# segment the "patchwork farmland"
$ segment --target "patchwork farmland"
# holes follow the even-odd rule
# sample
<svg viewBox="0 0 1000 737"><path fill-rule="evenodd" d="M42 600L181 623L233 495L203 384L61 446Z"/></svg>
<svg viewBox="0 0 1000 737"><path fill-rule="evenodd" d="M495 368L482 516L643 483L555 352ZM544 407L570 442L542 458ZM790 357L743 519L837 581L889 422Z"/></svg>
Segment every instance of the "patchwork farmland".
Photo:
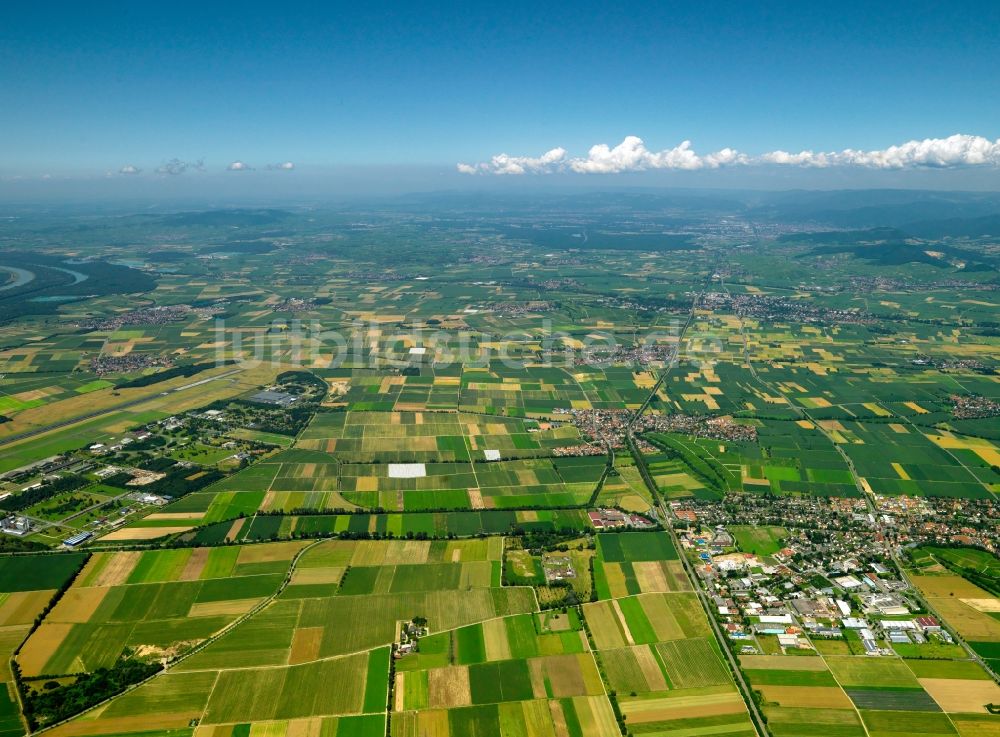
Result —
<svg viewBox="0 0 1000 737"><path fill-rule="evenodd" d="M36 275L38 292L0 281L0 645L10 662L0 681L0 737L40 734L130 737L656 737L995 736L1000 658L996 508L1000 482L996 248L993 236L927 237L849 230L810 232L820 214L771 221L766 208L736 198L702 212L646 194L593 202L546 198L463 215L460 208L219 210L72 219L25 211L3 223L31 251L3 247L3 261Z"/></svg>

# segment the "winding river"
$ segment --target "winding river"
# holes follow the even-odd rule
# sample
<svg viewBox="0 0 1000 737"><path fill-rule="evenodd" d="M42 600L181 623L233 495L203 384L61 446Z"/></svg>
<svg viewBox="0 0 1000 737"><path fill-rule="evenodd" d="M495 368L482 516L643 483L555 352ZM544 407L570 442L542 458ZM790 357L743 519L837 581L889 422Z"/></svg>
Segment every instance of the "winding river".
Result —
<svg viewBox="0 0 1000 737"><path fill-rule="evenodd" d="M28 270L12 266L0 265L0 270L8 272L13 275L13 281L0 286L0 291L4 291L19 287L32 281L36 278L35 274Z"/></svg>

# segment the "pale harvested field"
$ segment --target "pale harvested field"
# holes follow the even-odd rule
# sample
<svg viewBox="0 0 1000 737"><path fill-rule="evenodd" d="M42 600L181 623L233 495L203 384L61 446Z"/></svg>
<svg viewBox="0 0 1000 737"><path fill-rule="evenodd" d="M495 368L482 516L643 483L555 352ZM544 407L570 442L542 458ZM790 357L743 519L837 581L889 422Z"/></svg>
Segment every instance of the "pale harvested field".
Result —
<svg viewBox="0 0 1000 737"><path fill-rule="evenodd" d="M588 694L581 663L576 655L562 655L560 656L552 656L542 659L542 666L555 698L584 695Z"/></svg>
<svg viewBox="0 0 1000 737"><path fill-rule="evenodd" d="M22 649L17 658L24 676L33 676L42 674L46 664L72 629L73 625L66 623L43 623L32 635Z"/></svg>
<svg viewBox="0 0 1000 737"><path fill-rule="evenodd" d="M93 587L89 588L69 588L47 617L47 621L55 623L87 623L104 599L110 589L106 587Z"/></svg>
<svg viewBox="0 0 1000 737"><path fill-rule="evenodd" d="M952 598L935 598L929 597L929 602L947 622L966 638L975 641L985 641L1000 640L1000 620L994 618L969 606L958 599Z"/></svg>
<svg viewBox="0 0 1000 737"><path fill-rule="evenodd" d="M211 548L195 548L192 553L180 574L178 580L185 581L198 580L207 561Z"/></svg>
<svg viewBox="0 0 1000 737"><path fill-rule="evenodd" d="M939 679L918 679L920 684L946 712L964 712L987 713L986 704L1000 704L1000 686L991 680L973 680Z"/></svg>
<svg viewBox="0 0 1000 737"><path fill-rule="evenodd" d="M977 611L985 613L1000 613L1000 599L994 598L986 599L961 599L961 601Z"/></svg>
<svg viewBox="0 0 1000 737"><path fill-rule="evenodd" d="M746 708L737 692L736 691L644 700L634 700L623 699L621 705L622 712L626 715L629 724L635 724L682 719L697 718L716 715L743 713Z"/></svg>
<svg viewBox="0 0 1000 737"><path fill-rule="evenodd" d="M393 691L393 710L397 712L401 712L405 710L405 694L406 672L396 672L395 677L395 683Z"/></svg>
<svg viewBox="0 0 1000 737"><path fill-rule="evenodd" d="M604 563L605 577L607 581L610 593L612 597L623 597L628 596L628 592L624 573L620 563Z"/></svg>
<svg viewBox="0 0 1000 737"><path fill-rule="evenodd" d="M162 714L153 714L92 720L78 719L47 732L51 737L87 737L91 735L125 734L140 731L150 731L186 728L190 721L201 717L201 711L190 711L182 713Z"/></svg>
<svg viewBox="0 0 1000 737"><path fill-rule="evenodd" d="M297 567L293 575L291 583L300 585L309 584L335 584L339 583L346 568L340 567L303 568Z"/></svg>
<svg viewBox="0 0 1000 737"><path fill-rule="evenodd" d="M268 562L291 560L298 551L308 543L304 541L291 541L287 542L269 543L261 545L252 545L241 548L236 564Z"/></svg>
<svg viewBox="0 0 1000 737"><path fill-rule="evenodd" d="M409 541L393 541L388 544L382 543L385 547L384 565L397 564L423 564L427 562L430 550L430 544L426 541L407 540Z"/></svg>
<svg viewBox="0 0 1000 737"><path fill-rule="evenodd" d="M246 521L244 517L233 521L232 525L227 533L226 538L227 541L235 540L241 531Z"/></svg>
<svg viewBox="0 0 1000 737"><path fill-rule="evenodd" d="M461 666L441 668L428 671L428 706L432 708L451 708L471 704L471 698L468 668Z"/></svg>
<svg viewBox="0 0 1000 737"><path fill-rule="evenodd" d="M124 584L141 558L142 553L137 551L126 551L101 555L108 558L103 564L93 579L85 579L88 586L103 587L110 587Z"/></svg>
<svg viewBox="0 0 1000 737"><path fill-rule="evenodd" d="M0 607L0 627L19 625L30 625L55 594L55 590L38 590L40 591L16 592L8 594Z"/></svg>
<svg viewBox="0 0 1000 737"><path fill-rule="evenodd" d="M658 593L671 591L672 587L668 581L666 573L664 569L664 562L656 561L650 561L648 562L633 562L633 568L636 579L642 593Z"/></svg>
<svg viewBox="0 0 1000 737"><path fill-rule="evenodd" d="M290 665L311 661L318 658L325 627L320 626L296 629L293 636L289 660Z"/></svg>
<svg viewBox="0 0 1000 737"><path fill-rule="evenodd" d="M193 604L189 610L188 617L224 616L239 616L251 610L263 600L260 598L197 603Z"/></svg>
<svg viewBox="0 0 1000 737"><path fill-rule="evenodd" d="M549 706L550 714L556 737L571 737L566 718L565 713L560 702L556 701L550 701Z"/></svg>
<svg viewBox="0 0 1000 737"><path fill-rule="evenodd" d="M640 670L648 686L651 691L663 691L667 690L667 685L662 672L650 647L640 647L633 650L634 654Z"/></svg>
<svg viewBox="0 0 1000 737"><path fill-rule="evenodd" d="M659 641L665 641L684 638L684 632L670 608L664 595L641 595L640 599L642 607Z"/></svg>
<svg viewBox="0 0 1000 737"><path fill-rule="evenodd" d="M154 513L147 516L143 519L152 520L201 520L205 514L204 512L177 512L169 513L164 512L160 513Z"/></svg>
<svg viewBox="0 0 1000 737"><path fill-rule="evenodd" d="M949 574L936 576L911 576L911 580L926 596L936 598L945 598L949 597L975 599L985 599L992 598L989 593L959 576Z"/></svg>
<svg viewBox="0 0 1000 737"><path fill-rule="evenodd" d="M768 702L776 703L784 707L841 708L853 709L853 704L844 691L837 686L787 686L761 685L756 687Z"/></svg>
<svg viewBox="0 0 1000 737"><path fill-rule="evenodd" d="M577 697L572 700L584 735L590 735L603 737L604 735L613 736L619 731L613 712L607 699L602 696L593 696L589 697Z"/></svg>
<svg viewBox="0 0 1000 737"><path fill-rule="evenodd" d="M194 528L190 526L177 527L168 527L128 528L117 530L101 538L102 541L139 540L151 540L173 534L186 532Z"/></svg>
<svg viewBox="0 0 1000 737"><path fill-rule="evenodd" d="M613 611L616 616L624 638L628 645L634 645L635 643L634 638L630 630L625 617L622 611L618 600L613 600L612 605Z"/></svg>
<svg viewBox="0 0 1000 737"><path fill-rule="evenodd" d="M322 737L323 727L323 719L318 716L313 718L306 718L289 720L285 733L285 737Z"/></svg>
<svg viewBox="0 0 1000 737"><path fill-rule="evenodd" d="M488 661L505 660L510 659L511 655L505 622L503 619L494 619L484 622L482 626L484 636L486 657Z"/></svg>
<svg viewBox="0 0 1000 737"><path fill-rule="evenodd" d="M599 602L584 605L585 616L590 627L597 649L602 650L620 648L626 646L625 639L621 632L616 614L612 609L609 602Z"/></svg>
<svg viewBox="0 0 1000 737"><path fill-rule="evenodd" d="M740 662L744 669L819 671L829 670L822 657L793 657L778 655L744 655L739 658Z"/></svg>

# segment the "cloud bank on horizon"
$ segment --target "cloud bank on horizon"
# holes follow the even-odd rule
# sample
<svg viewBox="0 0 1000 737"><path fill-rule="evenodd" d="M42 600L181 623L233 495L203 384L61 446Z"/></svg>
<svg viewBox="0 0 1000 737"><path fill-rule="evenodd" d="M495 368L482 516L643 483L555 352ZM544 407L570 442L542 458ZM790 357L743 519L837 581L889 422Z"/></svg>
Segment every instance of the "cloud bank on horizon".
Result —
<svg viewBox="0 0 1000 737"><path fill-rule="evenodd" d="M776 165L808 168L853 167L872 169L947 168L991 165L1000 167L1000 139L993 141L980 136L957 134L948 137L913 140L881 150L868 151L852 149L830 152L801 151L797 153L778 150L752 156L728 147L702 156L695 152L690 141L686 140L673 148L656 151L649 150L642 139L636 136L628 136L613 148L603 143L592 146L586 157L570 157L565 148L556 147L537 157L513 156L504 153L493 156L488 162L456 164L458 172L465 174L521 175L567 172L587 174L612 174L653 170L693 171L734 166Z"/></svg>
<svg viewBox="0 0 1000 737"><path fill-rule="evenodd" d="M191 162L173 158L156 168L152 173L162 176L166 175L177 176L192 171L204 173L210 171L203 159ZM225 172L254 172L256 168L241 160L236 160L225 166ZM291 160L266 165L266 171L292 171L297 167ZM133 176L141 174L145 171L138 166L130 163L122 166L116 173L125 176ZM112 172L108 171L107 176L111 176Z"/></svg>

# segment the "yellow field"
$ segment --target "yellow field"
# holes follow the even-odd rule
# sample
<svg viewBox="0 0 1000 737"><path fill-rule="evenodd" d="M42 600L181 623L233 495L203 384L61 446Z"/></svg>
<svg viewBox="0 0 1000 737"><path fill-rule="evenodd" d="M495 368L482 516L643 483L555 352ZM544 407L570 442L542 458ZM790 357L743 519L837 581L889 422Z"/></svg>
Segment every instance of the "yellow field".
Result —
<svg viewBox="0 0 1000 737"><path fill-rule="evenodd" d="M259 598L250 598L252 599L229 600L214 602L194 603L188 611L188 617L225 616L239 616L251 610L263 600Z"/></svg>
<svg viewBox="0 0 1000 737"><path fill-rule="evenodd" d="M38 590L40 591L15 592L3 595L0 605L0 627L7 627L19 625L30 625L39 612L41 612L55 594L55 590Z"/></svg>
<svg viewBox="0 0 1000 737"><path fill-rule="evenodd" d="M621 709L629 724L634 725L655 722L706 717L725 714L745 713L746 708L738 692L728 687L706 689L697 689L700 693L692 695L673 695L651 699L642 699L620 698Z"/></svg>
<svg viewBox="0 0 1000 737"><path fill-rule="evenodd" d="M668 599L669 595L643 595L639 597L641 602L642 608L659 641L665 641L684 638L684 632L672 611L669 602L683 601L676 598ZM702 611L699 609L699 618Z"/></svg>
<svg viewBox="0 0 1000 737"><path fill-rule="evenodd" d="M511 655L505 622L503 619L492 619L482 624L486 657L488 661L506 660L511 658Z"/></svg>
<svg viewBox="0 0 1000 737"><path fill-rule="evenodd" d="M963 578L950 574L932 576L913 576L912 580L942 617L964 637L974 641L1000 640L1000 621L984 612L992 610L990 603L996 601L1000 604L997 598Z"/></svg>
<svg viewBox="0 0 1000 737"><path fill-rule="evenodd" d="M191 720L201 717L200 710L184 713L150 714L95 720L78 719L47 732L51 737L87 737L94 735L123 734L151 730L161 730L180 729L187 726Z"/></svg>
<svg viewBox="0 0 1000 737"><path fill-rule="evenodd" d="M428 705L433 708L451 708L471 704L471 695L468 668L463 666L435 669L428 672Z"/></svg>
<svg viewBox="0 0 1000 737"><path fill-rule="evenodd" d="M61 623L84 623L88 622L111 588L81 588L71 587L62 597L46 619L48 622Z"/></svg>
<svg viewBox="0 0 1000 737"><path fill-rule="evenodd" d="M187 532L192 529L192 526L180 526L176 527L158 527L136 528L128 528L117 530L107 535L102 536L101 541L142 540L151 540L177 533Z"/></svg>
<svg viewBox="0 0 1000 737"><path fill-rule="evenodd" d="M929 679L918 679L920 684L946 712L964 712L987 713L986 704L1000 704L1000 686L991 680Z"/></svg>
<svg viewBox="0 0 1000 737"><path fill-rule="evenodd" d="M661 593L691 590L690 584L683 572L682 564L678 561L653 561L649 562L633 562L633 569L642 593Z"/></svg>
<svg viewBox="0 0 1000 737"><path fill-rule="evenodd" d="M28 677L43 674L45 665L56 651L72 629L73 625L66 623L43 623L34 633L22 649L17 658L23 674Z"/></svg>
<svg viewBox="0 0 1000 737"><path fill-rule="evenodd" d="M317 584L334 584L339 583L346 569L342 567L319 567L315 568L296 568L291 581L292 584L300 585Z"/></svg>
<svg viewBox="0 0 1000 737"><path fill-rule="evenodd" d="M126 551L115 553L98 553L91 558L81 572L77 582L77 586L104 586L108 587L120 585L126 581L143 553L135 551Z"/></svg>
<svg viewBox="0 0 1000 737"><path fill-rule="evenodd" d="M288 663L292 665L314 660L319 656L319 651L325 627L310 627L295 629Z"/></svg>
<svg viewBox="0 0 1000 737"><path fill-rule="evenodd" d="M820 687L808 686L787 686L761 685L756 687L763 695L766 701L785 707L834 708L853 708L853 704L844 691L836 686Z"/></svg>

